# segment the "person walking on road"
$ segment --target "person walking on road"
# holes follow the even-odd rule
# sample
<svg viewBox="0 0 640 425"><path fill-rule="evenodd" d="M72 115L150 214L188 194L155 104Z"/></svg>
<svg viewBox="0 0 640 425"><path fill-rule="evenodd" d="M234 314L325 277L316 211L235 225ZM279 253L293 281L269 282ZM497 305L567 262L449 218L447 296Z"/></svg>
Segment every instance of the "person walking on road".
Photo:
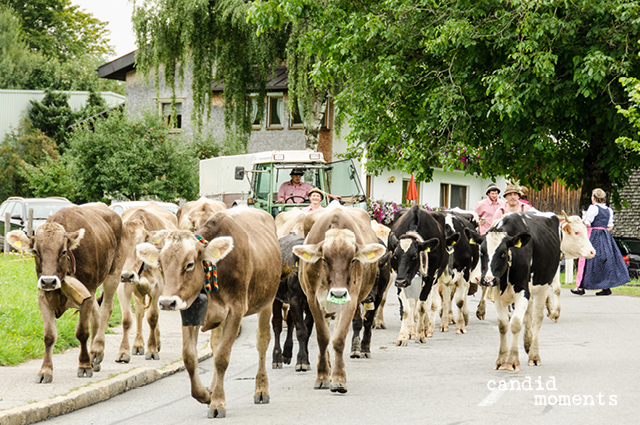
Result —
<svg viewBox="0 0 640 425"><path fill-rule="evenodd" d="M512 212L525 212L533 208L529 205L519 201L520 195L520 191L517 186L510 183L506 187L504 193L504 197L506 201L505 205L497 209L493 217L493 223L507 213Z"/></svg>
<svg viewBox="0 0 640 425"><path fill-rule="evenodd" d="M613 227L613 210L605 205L606 194L601 188L597 188L592 191L591 203L584 215L583 220L588 229L590 241L597 252L593 259L580 258L578 262L578 270L576 280L577 288L570 290L573 294L584 295L586 290L599 290L595 295L604 296L612 294L610 288L624 285L630 281L630 277L622 255L610 232Z"/></svg>
<svg viewBox="0 0 640 425"><path fill-rule="evenodd" d="M491 183L487 188L486 192L487 198L484 199L478 202L474 210L478 214L480 221L480 234L484 235L488 230L490 228L493 221L493 217L496 211L505 204L503 200L498 199L498 197L500 190L495 183Z"/></svg>

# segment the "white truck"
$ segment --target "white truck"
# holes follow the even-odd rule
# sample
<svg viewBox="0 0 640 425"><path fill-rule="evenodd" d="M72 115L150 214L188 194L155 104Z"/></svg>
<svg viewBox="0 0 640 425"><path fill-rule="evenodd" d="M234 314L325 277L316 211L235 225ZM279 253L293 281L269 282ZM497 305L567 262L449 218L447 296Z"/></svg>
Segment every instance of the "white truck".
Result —
<svg viewBox="0 0 640 425"><path fill-rule="evenodd" d="M298 199L290 200L286 203L277 203L277 194L282 183L290 180L290 171L295 168L304 171L302 181L340 198L341 203L366 209L366 198L353 161L344 160L327 164L324 160L322 153L304 150L290 150L288 151L269 151L250 154L218 157L200 161L200 195L225 202L228 207L241 203L268 211L274 216L284 210L296 207L303 207L309 204L308 199ZM327 197L322 202L326 207Z"/></svg>

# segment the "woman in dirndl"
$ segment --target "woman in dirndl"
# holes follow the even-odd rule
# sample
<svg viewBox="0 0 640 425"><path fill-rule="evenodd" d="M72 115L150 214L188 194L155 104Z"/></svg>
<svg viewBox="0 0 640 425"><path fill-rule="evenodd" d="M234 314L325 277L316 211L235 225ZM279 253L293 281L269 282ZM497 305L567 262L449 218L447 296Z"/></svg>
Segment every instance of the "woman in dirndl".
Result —
<svg viewBox="0 0 640 425"><path fill-rule="evenodd" d="M601 188L595 188L592 193L592 203L584 214L583 221L588 226L589 238L596 251L596 257L589 259L579 258L576 284L577 288L570 291L577 295L584 295L586 290L599 290L595 295L611 295L611 288L626 284L630 281L629 273L621 253L610 232L613 227L613 210L605 205L606 194Z"/></svg>

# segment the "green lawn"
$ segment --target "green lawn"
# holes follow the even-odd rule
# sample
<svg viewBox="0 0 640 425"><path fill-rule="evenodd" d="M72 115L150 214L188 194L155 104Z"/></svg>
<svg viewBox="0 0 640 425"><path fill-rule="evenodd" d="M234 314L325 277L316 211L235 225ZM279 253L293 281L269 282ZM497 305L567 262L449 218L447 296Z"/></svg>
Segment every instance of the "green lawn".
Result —
<svg viewBox="0 0 640 425"><path fill-rule="evenodd" d="M640 297L640 279L634 279L629 284L611 289L613 294L618 294L631 296ZM575 288L575 284L568 285L564 284L565 280L565 276L564 273L561 273L561 279L562 287L565 288L571 289ZM575 279L575 273L574 276Z"/></svg>
<svg viewBox="0 0 640 425"><path fill-rule="evenodd" d="M0 365L14 365L35 358L44 357L43 325L38 305L38 290L36 286L36 276L34 262L32 256L17 254L6 254L0 253L0 342ZM58 336L54 352L62 352L79 344L75 336L75 326L77 322L76 309L66 311L57 321ZM109 325L114 326L118 325L121 321L120 307L116 297L114 310Z"/></svg>

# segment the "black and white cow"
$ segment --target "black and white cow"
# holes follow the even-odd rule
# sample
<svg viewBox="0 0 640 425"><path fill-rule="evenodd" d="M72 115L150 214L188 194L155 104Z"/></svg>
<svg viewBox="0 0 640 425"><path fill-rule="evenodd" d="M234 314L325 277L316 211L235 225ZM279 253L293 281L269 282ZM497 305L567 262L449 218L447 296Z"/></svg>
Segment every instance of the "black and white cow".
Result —
<svg viewBox="0 0 640 425"><path fill-rule="evenodd" d="M467 299L471 280L475 282L475 276L480 277L479 246L470 243L463 229L478 230L477 221L475 212L466 213L461 210L457 211L452 210L443 212L445 224L445 236L449 237L457 233L460 235L458 241L452 247L449 259L448 272L452 279L445 280L441 286L442 296L441 332L447 332L451 316L453 316L453 321L456 325L456 333L465 335L469 317ZM452 300L458 308L454 317L453 310Z"/></svg>
<svg viewBox="0 0 640 425"><path fill-rule="evenodd" d="M495 302L500 336L500 349L495 369L520 370L518 339L521 329L525 326L524 347L529 356L529 365L540 365L539 346L539 332L543 317L544 309L550 286L555 280L559 280L559 268L561 256L559 226L559 221L556 216L534 212L507 214L497 221L484 236L470 230L464 230L472 243L481 244L481 263L482 271L480 283L492 289L487 296ZM515 304L509 319L508 308L510 304ZM508 332L512 334L508 342Z"/></svg>
<svg viewBox="0 0 640 425"><path fill-rule="evenodd" d="M416 337L416 342L425 342L428 331L427 314L430 294L435 281L441 278L445 279L449 277L446 271L449 257L447 247L456 242L460 234L455 234L446 239L444 232L444 216L440 214L434 215L422 209L418 206L414 206L395 221L389 239L389 250L392 254L391 259L391 267L396 273L395 285L400 289L400 296L403 303L402 327L396 345L406 345L411 336L410 324L413 324L413 312L408 308L409 303L403 299L402 289L409 287L414 277L419 274L422 281L422 285L419 295L420 305L418 309L420 316Z"/></svg>

